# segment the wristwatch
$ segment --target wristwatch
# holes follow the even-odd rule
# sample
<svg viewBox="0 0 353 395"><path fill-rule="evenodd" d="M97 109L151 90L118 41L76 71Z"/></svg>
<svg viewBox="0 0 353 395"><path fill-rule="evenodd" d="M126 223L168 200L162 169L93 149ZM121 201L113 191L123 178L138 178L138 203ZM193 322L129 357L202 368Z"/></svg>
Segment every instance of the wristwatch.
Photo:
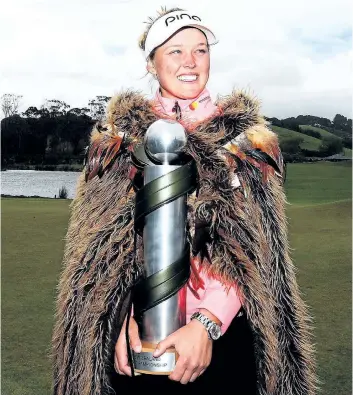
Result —
<svg viewBox="0 0 353 395"><path fill-rule="evenodd" d="M191 320L195 319L202 323L206 329L208 334L209 339L216 340L220 338L221 334L221 329L219 325L215 322L210 319L203 314L199 312L195 312L191 317Z"/></svg>

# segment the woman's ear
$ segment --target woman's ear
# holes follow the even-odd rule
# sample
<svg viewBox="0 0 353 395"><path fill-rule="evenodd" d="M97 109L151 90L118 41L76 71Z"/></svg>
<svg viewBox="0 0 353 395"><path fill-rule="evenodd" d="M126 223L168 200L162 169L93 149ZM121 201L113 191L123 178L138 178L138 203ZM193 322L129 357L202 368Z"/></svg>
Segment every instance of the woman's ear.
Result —
<svg viewBox="0 0 353 395"><path fill-rule="evenodd" d="M147 71L155 77L157 76L157 73L153 63L151 60L148 60L146 67Z"/></svg>

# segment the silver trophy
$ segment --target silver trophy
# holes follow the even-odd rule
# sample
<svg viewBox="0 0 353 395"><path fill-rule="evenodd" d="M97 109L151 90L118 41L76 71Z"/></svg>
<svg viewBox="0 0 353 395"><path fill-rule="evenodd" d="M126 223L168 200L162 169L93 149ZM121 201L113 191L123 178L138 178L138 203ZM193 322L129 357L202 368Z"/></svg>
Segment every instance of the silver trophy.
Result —
<svg viewBox="0 0 353 395"><path fill-rule="evenodd" d="M144 217L143 236L145 277L149 279L169 271L172 263L180 260L183 255L187 259L185 255L186 247L187 193L186 193L162 205ZM184 284L176 293L144 312L138 322L142 348L142 353L133 353L134 367L136 372L151 374L169 374L173 371L178 357L175 349L170 349L160 357L154 359L153 352L159 342L186 324L186 288ZM180 150L185 146L187 138L184 128L178 122L163 120L158 120L151 125L145 135L144 146L145 152L152 161L144 169L144 187L148 186L151 182L159 179L163 176L176 174L175 170L179 171L182 165L178 164L180 156ZM158 193L167 200L170 195L167 188L172 188L167 181L165 189L161 188ZM165 281L166 287L169 281ZM169 282L175 279L171 278Z"/></svg>

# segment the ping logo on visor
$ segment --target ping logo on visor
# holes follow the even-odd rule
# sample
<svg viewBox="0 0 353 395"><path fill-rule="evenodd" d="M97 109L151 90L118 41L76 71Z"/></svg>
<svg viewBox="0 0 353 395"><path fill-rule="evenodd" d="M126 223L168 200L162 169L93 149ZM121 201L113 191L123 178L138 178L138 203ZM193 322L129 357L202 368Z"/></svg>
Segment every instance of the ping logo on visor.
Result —
<svg viewBox="0 0 353 395"><path fill-rule="evenodd" d="M205 34L209 45L216 43L216 38L211 29L203 17L202 18L195 13L188 11L174 11L159 18L153 23L148 32L145 42L145 47L144 51L146 60L153 50L165 42L175 33L182 28L187 27L192 27L197 28Z"/></svg>
<svg viewBox="0 0 353 395"><path fill-rule="evenodd" d="M181 20L185 16L189 17L190 20L200 21L201 23L201 18L195 15L191 16L189 14L183 13L183 14L167 17L165 21L166 26L168 26L168 25L176 20Z"/></svg>

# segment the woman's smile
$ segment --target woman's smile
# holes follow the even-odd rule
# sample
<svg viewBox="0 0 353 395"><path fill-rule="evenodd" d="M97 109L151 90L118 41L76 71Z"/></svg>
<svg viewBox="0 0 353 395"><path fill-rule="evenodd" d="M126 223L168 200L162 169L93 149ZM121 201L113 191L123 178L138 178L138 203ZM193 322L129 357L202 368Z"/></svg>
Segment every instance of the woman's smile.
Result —
<svg viewBox="0 0 353 395"><path fill-rule="evenodd" d="M198 75L196 74L183 74L179 76L178 75L178 80L184 83L195 83L197 81L198 77Z"/></svg>

